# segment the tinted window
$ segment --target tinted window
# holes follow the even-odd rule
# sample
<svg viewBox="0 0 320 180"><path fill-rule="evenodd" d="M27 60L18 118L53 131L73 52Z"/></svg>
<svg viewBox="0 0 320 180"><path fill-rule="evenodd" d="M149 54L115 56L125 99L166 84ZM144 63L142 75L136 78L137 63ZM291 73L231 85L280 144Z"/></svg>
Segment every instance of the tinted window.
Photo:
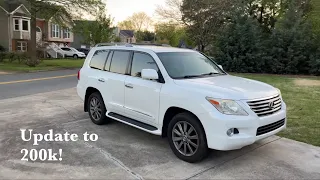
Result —
<svg viewBox="0 0 320 180"><path fill-rule="evenodd" d="M167 52L165 53L159 53L157 54L159 57L165 68L170 76L175 79L186 78L192 78L208 76L215 75L225 75L225 74L212 60L207 58L201 54L197 52Z"/></svg>
<svg viewBox="0 0 320 180"><path fill-rule="evenodd" d="M65 51L70 51L70 49L68 48L60 48Z"/></svg>
<svg viewBox="0 0 320 180"><path fill-rule="evenodd" d="M105 64L105 62L107 58L108 54L108 50L99 50L95 52L92 58L90 63L90 67L97 69L98 69L102 70Z"/></svg>
<svg viewBox="0 0 320 180"><path fill-rule="evenodd" d="M104 71L105 70L109 71L110 70L111 60L113 56L113 51L111 51L108 57L107 62L105 65Z"/></svg>
<svg viewBox="0 0 320 180"><path fill-rule="evenodd" d="M133 59L132 63L131 76L140 77L141 77L141 73L142 69L153 69L157 71L158 71L158 68L156 63L151 56L143 53L134 53Z"/></svg>
<svg viewBox="0 0 320 180"><path fill-rule="evenodd" d="M129 60L130 52L126 51L114 51L113 56L110 67L110 72L112 72L121 74L125 74L126 72L127 65Z"/></svg>

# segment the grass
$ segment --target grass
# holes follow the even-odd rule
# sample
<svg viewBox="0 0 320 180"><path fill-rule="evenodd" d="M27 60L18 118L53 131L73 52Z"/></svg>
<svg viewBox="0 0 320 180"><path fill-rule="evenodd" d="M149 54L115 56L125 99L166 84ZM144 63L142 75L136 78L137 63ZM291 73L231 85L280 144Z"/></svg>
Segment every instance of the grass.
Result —
<svg viewBox="0 0 320 180"><path fill-rule="evenodd" d="M288 114L287 129L277 135L299 141L303 142L317 146L320 146L320 86L300 86L296 85L294 81L299 78L295 77L276 76L270 75L264 75L242 74L235 74L239 76L264 82L272 85L280 89L282 93L282 96L287 105ZM320 77L312 77L308 78L304 77L303 79L319 80L320 82Z"/></svg>
<svg viewBox="0 0 320 180"><path fill-rule="evenodd" d="M24 72L44 71L52 70L65 69L75 68L79 68L82 67L84 60L85 59L45 59L47 60L43 60L38 66L34 67L30 67L22 63L20 64L17 62L11 62L11 63L6 61L2 62L0 62L0 71L5 71Z"/></svg>

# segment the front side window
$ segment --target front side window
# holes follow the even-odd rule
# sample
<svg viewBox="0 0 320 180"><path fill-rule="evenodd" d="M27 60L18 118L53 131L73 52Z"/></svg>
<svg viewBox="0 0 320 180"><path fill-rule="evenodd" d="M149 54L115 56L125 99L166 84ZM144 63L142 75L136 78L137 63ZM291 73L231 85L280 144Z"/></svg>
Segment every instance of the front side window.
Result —
<svg viewBox="0 0 320 180"><path fill-rule="evenodd" d="M126 70L129 60L130 52L128 51L114 51L110 67L110 72L112 72L120 74L126 74Z"/></svg>
<svg viewBox="0 0 320 180"><path fill-rule="evenodd" d="M22 51L23 52L27 51L27 42L23 41L19 41L18 40L17 44L16 48L17 46L16 50L18 51Z"/></svg>
<svg viewBox="0 0 320 180"><path fill-rule="evenodd" d="M157 53L157 54L169 75L170 77L174 79L193 78L209 76L218 75L225 75L225 73L210 59L209 59L200 53L196 52L163 52L161 53Z"/></svg>
<svg viewBox="0 0 320 180"><path fill-rule="evenodd" d="M131 72L131 76L137 77L141 77L141 73L142 69L153 69L157 71L159 70L156 63L153 58L149 55L142 53L134 53L133 58Z"/></svg>
<svg viewBox="0 0 320 180"><path fill-rule="evenodd" d="M27 20L22 20L22 30L25 31L29 31L29 21Z"/></svg>
<svg viewBox="0 0 320 180"><path fill-rule="evenodd" d="M61 48L62 50L67 51L72 51L68 48Z"/></svg>
<svg viewBox="0 0 320 180"><path fill-rule="evenodd" d="M19 19L14 19L14 29L15 31L19 31L20 29L20 23Z"/></svg>
<svg viewBox="0 0 320 180"><path fill-rule="evenodd" d="M59 38L60 36L60 26L56 24L52 24L51 27L51 37L55 38Z"/></svg>
<svg viewBox="0 0 320 180"><path fill-rule="evenodd" d="M105 64L109 51L107 50L99 50L95 52L92 58L90 63L90 67L96 69L103 70Z"/></svg>

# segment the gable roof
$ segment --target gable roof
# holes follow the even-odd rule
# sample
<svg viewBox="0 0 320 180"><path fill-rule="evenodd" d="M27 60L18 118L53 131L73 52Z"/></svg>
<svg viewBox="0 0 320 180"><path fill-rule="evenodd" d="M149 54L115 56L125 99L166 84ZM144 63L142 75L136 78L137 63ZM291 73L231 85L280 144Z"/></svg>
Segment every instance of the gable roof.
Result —
<svg viewBox="0 0 320 180"><path fill-rule="evenodd" d="M120 30L120 34L127 37L133 38L134 36L134 31L132 30Z"/></svg>
<svg viewBox="0 0 320 180"><path fill-rule="evenodd" d="M0 5L1 9L5 10L8 13L13 14L17 12L20 8L23 8L29 15L30 13L23 3L22 2L18 0L4 0Z"/></svg>

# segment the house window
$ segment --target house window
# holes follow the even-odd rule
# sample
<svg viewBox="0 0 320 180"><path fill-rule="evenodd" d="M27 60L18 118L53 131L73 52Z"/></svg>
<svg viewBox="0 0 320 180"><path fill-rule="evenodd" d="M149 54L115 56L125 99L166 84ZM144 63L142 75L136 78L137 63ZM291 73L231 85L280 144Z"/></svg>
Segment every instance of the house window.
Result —
<svg viewBox="0 0 320 180"><path fill-rule="evenodd" d="M55 38L59 38L60 36L60 26L56 24L52 24L51 27L51 37Z"/></svg>
<svg viewBox="0 0 320 180"><path fill-rule="evenodd" d="M19 31L20 29L20 23L19 19L14 19L14 29L15 31Z"/></svg>
<svg viewBox="0 0 320 180"><path fill-rule="evenodd" d="M65 28L67 29L64 29L64 33L63 38L68 39L70 38L70 32L69 28Z"/></svg>
<svg viewBox="0 0 320 180"><path fill-rule="evenodd" d="M22 51L23 52L27 51L27 42L23 41L19 41L18 40L17 44L16 48L17 46L16 50L18 51Z"/></svg>
<svg viewBox="0 0 320 180"><path fill-rule="evenodd" d="M29 31L29 21L27 20L22 20L22 30L25 31Z"/></svg>

